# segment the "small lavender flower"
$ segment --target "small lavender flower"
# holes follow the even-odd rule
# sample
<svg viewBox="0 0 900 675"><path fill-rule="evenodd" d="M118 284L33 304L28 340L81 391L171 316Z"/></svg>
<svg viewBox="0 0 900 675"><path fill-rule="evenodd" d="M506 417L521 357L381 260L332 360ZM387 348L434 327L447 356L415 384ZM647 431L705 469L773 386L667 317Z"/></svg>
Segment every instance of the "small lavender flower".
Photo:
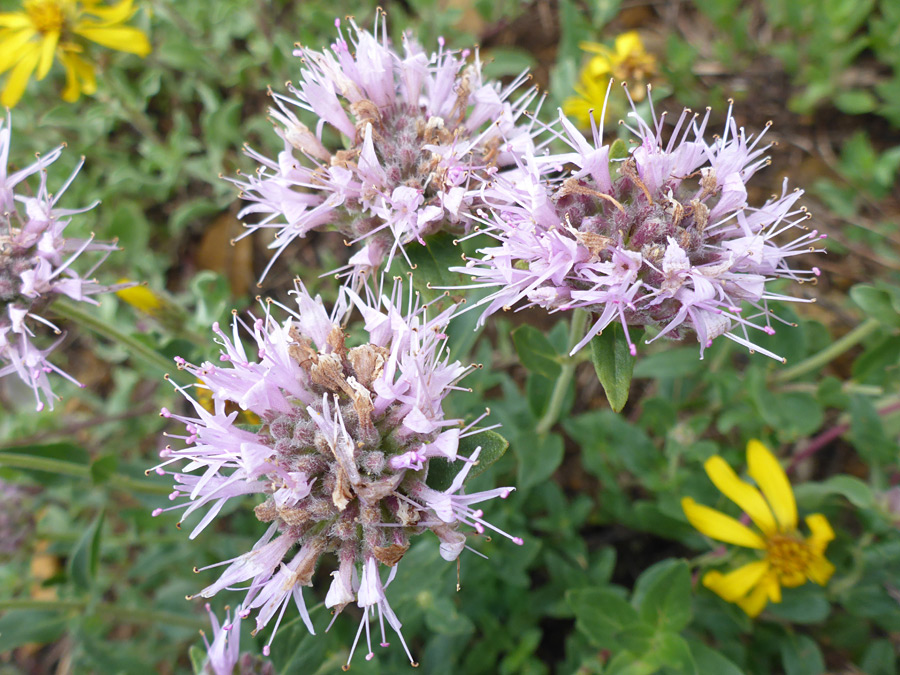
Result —
<svg viewBox="0 0 900 675"><path fill-rule="evenodd" d="M444 330L454 306L431 318L411 295L406 311L402 311L403 286L396 283L390 297L366 289L362 296L344 287L331 314L299 284L295 293L300 312L290 312L283 322L276 321L266 304L264 316L246 322L235 315L231 337L214 325L222 348L221 365L178 363L210 389L215 410L211 413L183 389L197 416L162 411L162 415L185 423L185 449L163 451L164 462L156 470L178 460L188 461L183 473L174 473L173 500L186 497L184 516L207 509L190 536L195 538L231 499L254 493L263 499L253 510L258 520L270 525L251 551L213 566L227 566L220 578L199 593L204 598L241 583L247 592L241 603L243 617L256 610L256 630L276 619L270 643L292 599L310 633L315 633L301 589L311 583L319 557L333 552L339 561L324 603L338 613L352 601L365 611L353 649L364 631L368 646L367 659L372 658L370 618L378 615L385 647L384 620L396 633L413 662L385 593L414 535L430 530L438 537L442 557L455 561L467 543L459 526L468 525L480 533L493 528L472 505L496 497L506 498L512 487L464 495L463 483L480 450L467 457L458 456L460 438L479 432L443 415L442 400L470 369L446 358ZM432 489L426 483L431 458L465 462L452 485L445 492ZM355 306L362 315L366 335L360 344L348 348L340 320ZM254 413L264 422L257 431L237 427L238 409L226 414L226 403ZM240 341L240 328L253 338L257 358L251 360ZM385 580L382 567L391 568Z"/></svg>
<svg viewBox="0 0 900 675"><path fill-rule="evenodd" d="M477 50L471 63L467 63L470 51L447 51L441 38L438 51L429 55L408 35L404 35L402 56L391 48L383 19L371 32L360 29L352 19L349 44L336 20L339 37L328 52L300 47L294 53L303 60L299 86L288 85L293 98L272 93L276 106L269 110L285 148L273 161L248 148L247 154L261 164L256 175L237 181L248 204L239 217L258 214L262 219L246 226L252 231L276 228L275 260L291 242L310 231L329 227L343 233L351 245L364 240L366 245L353 256L347 269L353 275L372 269L410 243L443 229L464 231L481 181L503 167L514 167L516 158L532 147L532 121L520 125L520 117L538 94L533 88L512 103L509 97L528 78L524 73L505 88L484 82ZM297 118L307 112L318 118L314 132ZM326 124L337 134L322 136Z"/></svg>
<svg viewBox="0 0 900 675"><path fill-rule="evenodd" d="M479 250L484 256L454 270L472 275L475 287L497 288L477 305L486 305L481 318L523 301L553 311L583 309L594 314L593 324L572 352L579 350L614 320L622 324L633 356L637 351L629 335L629 326L654 326L658 335L679 338L694 332L700 344L700 355L720 335L774 358L781 358L755 344L749 331L773 333L772 320L781 321L768 307L771 300L806 302L766 289L767 282L782 277L803 283L819 275L819 269L801 270L792 264L793 256L817 250L816 243L826 236L802 227L811 214L797 204L803 191L788 192L786 179L782 193L758 207L749 206L746 183L768 160L760 143L765 131L754 138L736 125L729 108L724 133L710 142L703 140L710 112L701 118L685 109L664 141L665 112L650 125L632 111L636 126L625 125L637 138L638 144L622 158L610 158L610 146L602 143L602 119L590 142L561 114L562 138L570 149L557 155L527 156L515 180L496 179L485 191L485 199L495 207L492 216L482 216L484 231L497 240L497 245ZM548 181L544 174L547 166L568 167Z"/></svg>
<svg viewBox="0 0 900 675"><path fill-rule="evenodd" d="M59 209L57 203L80 169L81 163L55 195L48 192L46 168L60 156L62 147L56 148L25 168L10 175L7 166L11 134L10 120L7 116L6 125L0 119L0 377L14 373L33 390L38 412L44 408L43 396L53 408L54 394L47 374L54 372L77 384L76 380L48 361L47 356L63 338L41 348L34 342L36 325L41 324L60 336L61 330L39 313L57 296L64 295L74 300L97 304L90 296L112 289L88 278L112 250L116 250L115 244L95 243L92 236L86 240L64 237L64 231L71 221L70 216L88 211L97 204L78 209ZM72 263L87 250L106 252L82 277L72 269ZM26 179L38 174L40 184L34 197L16 193Z"/></svg>
<svg viewBox="0 0 900 675"><path fill-rule="evenodd" d="M236 672L240 675L274 675L275 671L272 663L261 659L250 653L240 654L240 627L242 619L240 606L236 609L234 621L232 623L230 610L226 610L226 619L221 625L207 603L206 608L209 615L213 633L213 642L209 642L205 634L201 632L207 652L207 659L202 672L206 675L231 675Z"/></svg>

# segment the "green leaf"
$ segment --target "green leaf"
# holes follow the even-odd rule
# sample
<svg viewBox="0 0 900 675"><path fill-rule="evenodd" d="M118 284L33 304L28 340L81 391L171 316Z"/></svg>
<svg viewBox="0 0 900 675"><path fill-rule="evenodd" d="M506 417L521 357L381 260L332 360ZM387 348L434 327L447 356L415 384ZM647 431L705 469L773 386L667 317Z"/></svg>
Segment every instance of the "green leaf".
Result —
<svg viewBox="0 0 900 675"><path fill-rule="evenodd" d="M603 671L604 675L650 675L659 669L656 665L645 660L629 651L622 651L615 655L609 662Z"/></svg>
<svg viewBox="0 0 900 675"><path fill-rule="evenodd" d="M782 602L768 605L768 610L774 615L793 623L802 624L820 623L828 617L831 607L825 596L824 590L820 586L813 584L808 584L794 589L784 589Z"/></svg>
<svg viewBox="0 0 900 675"><path fill-rule="evenodd" d="M851 399L849 409L851 420L851 438L855 447L866 461L873 463L886 463L894 460L896 453L896 444L891 442L887 437L880 416L871 401L867 398L860 395L853 395Z"/></svg>
<svg viewBox="0 0 900 675"><path fill-rule="evenodd" d="M206 649L198 645L194 644L189 649L188 655L194 675L202 675L208 654Z"/></svg>
<svg viewBox="0 0 900 675"><path fill-rule="evenodd" d="M781 654L786 675L821 675L826 672L823 656L815 641L808 636L795 634L787 637L781 642Z"/></svg>
<svg viewBox="0 0 900 675"><path fill-rule="evenodd" d="M492 430L486 430L476 434L460 439L458 452L464 456L470 456L478 446L482 447L478 459L478 463L470 471L467 477L466 482L481 474L502 457L509 447L509 441L498 433Z"/></svg>
<svg viewBox="0 0 900 675"><path fill-rule="evenodd" d="M843 112L852 115L867 113L871 112L877 108L878 104L878 100L871 92L861 89L847 90L839 92L834 99L834 103L837 108Z"/></svg>
<svg viewBox="0 0 900 675"><path fill-rule="evenodd" d="M576 627L601 648L617 648L616 638L626 627L635 623L639 620L637 611L619 595L608 589L589 588L567 591L566 598L576 617Z"/></svg>
<svg viewBox="0 0 900 675"><path fill-rule="evenodd" d="M637 581L632 602L639 610L639 618L661 628L678 632L690 622L692 615L691 601L692 595L690 572L687 563L682 560L666 560L647 569Z"/></svg>
<svg viewBox="0 0 900 675"><path fill-rule="evenodd" d="M559 355L547 338L542 332L530 325L523 325L513 331L512 336L516 351L523 366L529 371L540 375L554 382L558 378L561 368L559 360Z"/></svg>
<svg viewBox="0 0 900 675"><path fill-rule="evenodd" d="M28 643L48 644L58 639L65 629L67 621L66 617L57 612L38 610L16 610L5 613L0 619L0 653L7 654L20 645Z"/></svg>
<svg viewBox="0 0 900 675"><path fill-rule="evenodd" d="M655 665L681 673L695 673L696 669L690 646L687 641L676 632L666 631L660 631L654 636L650 652L644 656L644 659Z"/></svg>
<svg viewBox="0 0 900 675"><path fill-rule="evenodd" d="M623 329L617 324L612 324L594 338L591 342L591 358L599 379L608 399L611 408L616 412L620 412L624 407L627 401L635 362L635 358L630 352L630 347L625 337Z"/></svg>
<svg viewBox="0 0 900 675"><path fill-rule="evenodd" d="M774 395L762 388L754 398L760 414L766 422L776 430L780 438L791 440L806 436L815 432L820 428L824 418L824 412L821 405L812 394L804 392L781 392Z"/></svg>
<svg viewBox="0 0 900 675"><path fill-rule="evenodd" d="M616 139L611 145L609 151L609 159L613 161L627 159L629 155L627 144L621 139Z"/></svg>
<svg viewBox="0 0 900 675"><path fill-rule="evenodd" d="M639 620L626 625L616 639L617 646L638 655L644 655L652 651L654 646L654 639L657 633L655 627Z"/></svg>
<svg viewBox="0 0 900 675"><path fill-rule="evenodd" d="M516 76L526 70L533 69L536 64L534 56L529 52L521 48L497 47L487 51L482 74L487 79L497 79L507 76Z"/></svg>
<svg viewBox="0 0 900 675"><path fill-rule="evenodd" d="M461 255L463 251L455 245L453 236L443 232L425 238L425 246L413 241L404 248L413 266L413 286L426 298L438 297L442 291L433 290L428 286L454 286L457 282L457 275L450 271L450 267L462 265Z"/></svg>
<svg viewBox="0 0 900 675"><path fill-rule="evenodd" d="M706 367L705 363L699 359L699 354L697 349L693 347L682 347L668 350L646 356L642 356L635 365L634 372L635 377L659 379L685 377L699 373Z"/></svg>
<svg viewBox="0 0 900 675"><path fill-rule="evenodd" d="M466 478L466 483L484 471L504 455L509 446L509 442L501 435L491 430L485 430L471 436L467 436L459 440L458 455L469 457L479 445L481 449L477 464L471 468ZM462 463L452 462L438 458L432 458L429 462L428 474L426 481L427 485L433 489L443 491L450 487L455 477L462 468Z"/></svg>
<svg viewBox="0 0 900 675"><path fill-rule="evenodd" d="M859 665L862 671L868 675L896 675L897 671L897 657L896 650L890 640L884 639L879 639L873 641L867 648Z"/></svg>
<svg viewBox="0 0 900 675"><path fill-rule="evenodd" d="M852 371L853 379L859 382L865 382L871 378L871 383L882 383L887 376L894 375L900 358L900 337L889 335L868 349L853 363Z"/></svg>
<svg viewBox="0 0 900 675"><path fill-rule="evenodd" d="M718 675L744 675L743 671L731 661L722 654L700 642L690 641L689 645L696 669L696 673L700 675L708 673Z"/></svg>
<svg viewBox="0 0 900 675"><path fill-rule="evenodd" d="M661 476L666 464L665 458L656 448L651 440L644 431L619 415L609 410L599 410L564 419L563 426L566 431L581 447L582 460L586 469L598 477L603 475L607 463L615 463L623 466L643 481L652 481Z"/></svg>
<svg viewBox="0 0 900 675"><path fill-rule="evenodd" d="M518 458L518 474L516 485L519 489L523 490L539 484L550 477L556 470L562 462L564 454L564 441L560 434L552 433L546 436L534 435L522 435L517 438L514 449L515 453Z"/></svg>
<svg viewBox="0 0 900 675"><path fill-rule="evenodd" d="M84 590L89 589L96 575L99 563L99 556L102 528L105 515L105 511L101 511L87 530L83 533L68 560L68 573L75 585Z"/></svg>
<svg viewBox="0 0 900 675"><path fill-rule="evenodd" d="M874 507L875 501L871 487L866 483L858 478L847 475L836 475L821 483L806 483L796 486L795 491L798 501L817 500L831 494L841 495L857 508L866 509Z"/></svg>
<svg viewBox="0 0 900 675"><path fill-rule="evenodd" d="M890 327L900 327L900 314L892 302L892 295L886 290L869 285L858 284L850 289L850 297L867 315Z"/></svg>
<svg viewBox="0 0 900 675"><path fill-rule="evenodd" d="M92 482L96 485L106 483L114 474L116 470L118 462L118 458L114 455L106 455L92 462L90 467L90 471Z"/></svg>

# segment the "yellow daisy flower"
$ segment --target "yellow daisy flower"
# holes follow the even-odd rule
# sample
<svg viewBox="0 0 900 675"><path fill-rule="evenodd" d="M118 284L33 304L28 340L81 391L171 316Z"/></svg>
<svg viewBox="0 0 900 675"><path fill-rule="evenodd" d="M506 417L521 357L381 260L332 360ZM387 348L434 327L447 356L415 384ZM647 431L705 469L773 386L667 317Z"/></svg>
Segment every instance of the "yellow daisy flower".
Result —
<svg viewBox="0 0 900 675"><path fill-rule="evenodd" d="M581 71L580 83L574 87L577 95L564 100L563 111L568 117L576 119L582 128L590 127L590 110L602 110L610 78L631 83L631 92L634 100L641 101L645 95L645 84L655 71L655 57L647 52L637 31L628 31L616 37L613 48L595 42L583 42L579 45L582 50L595 54Z"/></svg>
<svg viewBox="0 0 900 675"><path fill-rule="evenodd" d="M827 519L821 514L812 514L804 519L812 535L805 538L797 531L798 518L795 498L786 474L773 454L759 441L751 440L747 448L748 472L759 488L740 479L727 463L717 455L707 460L704 467L709 477L718 489L745 512L756 526L759 532L716 510L699 504L687 497L682 499L682 508L691 525L703 534L715 540L762 551L764 557L725 574L715 571L708 571L701 582L728 602L736 603L751 617L757 616L768 602L781 602L781 589L801 586L807 579L824 586L833 574L835 568L824 556L826 547L835 535Z"/></svg>
<svg viewBox="0 0 900 675"><path fill-rule="evenodd" d="M82 92L89 95L96 91L96 79L94 65L82 56L86 40L119 51L145 56L152 50L147 37L140 29L121 25L130 19L136 11L133 0L123 0L113 5L102 4L97 0L24 0L21 12L0 13L0 74L10 71L0 98L0 104L11 108L19 101L32 75L36 73L36 79L41 80L48 74L56 55L66 70L66 85L61 97L67 101L76 101Z"/></svg>

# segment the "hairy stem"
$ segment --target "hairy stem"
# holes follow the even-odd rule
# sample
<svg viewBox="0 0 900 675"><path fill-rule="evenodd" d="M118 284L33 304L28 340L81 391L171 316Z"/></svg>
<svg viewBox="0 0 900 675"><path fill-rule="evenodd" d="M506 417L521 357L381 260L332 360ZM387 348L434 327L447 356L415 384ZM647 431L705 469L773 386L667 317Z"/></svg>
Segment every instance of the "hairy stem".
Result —
<svg viewBox="0 0 900 675"><path fill-rule="evenodd" d="M173 363L153 349L131 336L124 333L113 326L90 313L84 311L66 299L61 298L54 301L52 308L55 313L62 317L70 320L83 326L97 334L110 340L121 344L129 350L131 354L145 363L165 373L175 370Z"/></svg>
<svg viewBox="0 0 900 675"><path fill-rule="evenodd" d="M536 432L543 435L547 433L558 420L565 397L576 368L581 359L574 357L567 356L566 360L562 363L560 373L555 383L547 409L545 413L536 426ZM584 310L578 309L573 312L571 320L567 349L567 353L582 339L589 314Z"/></svg>
<svg viewBox="0 0 900 675"><path fill-rule="evenodd" d="M825 365L863 340L878 329L881 324L877 319L869 318L854 329L819 352L807 358L793 366L780 371L774 377L775 382L784 383L818 369Z"/></svg>
<svg viewBox="0 0 900 675"><path fill-rule="evenodd" d="M19 453L5 452L0 452L0 466L4 466L21 469L35 470L87 479L91 479L90 466L48 457L43 457ZM137 492L153 495L165 495L171 493L171 487L152 481L132 478L117 473L108 480L110 487L129 492Z"/></svg>
<svg viewBox="0 0 900 675"><path fill-rule="evenodd" d="M847 421L839 424L821 433L815 437L801 450L794 455L786 471L791 473L802 462L812 456L851 429L851 424ZM878 415L883 417L894 413L900 411L900 402L896 401L877 410Z"/></svg>
<svg viewBox="0 0 900 675"><path fill-rule="evenodd" d="M206 627L207 623L202 619L181 613L148 610L144 608L118 606L111 603L90 604L86 601L76 600L54 600L48 601L25 598L23 599L0 600L0 611L11 610L80 611L91 609L91 613L116 619L122 622L138 624L154 624L159 623L199 629Z"/></svg>

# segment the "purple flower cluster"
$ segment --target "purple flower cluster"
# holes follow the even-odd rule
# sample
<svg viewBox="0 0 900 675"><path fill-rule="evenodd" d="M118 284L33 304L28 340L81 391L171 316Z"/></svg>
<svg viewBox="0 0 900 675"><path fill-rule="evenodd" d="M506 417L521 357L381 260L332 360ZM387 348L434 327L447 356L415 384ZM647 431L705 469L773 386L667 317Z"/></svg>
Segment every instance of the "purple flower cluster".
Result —
<svg viewBox="0 0 900 675"><path fill-rule="evenodd" d="M80 164L60 189L52 195L48 189L46 168L60 156L62 148L58 147L21 170L10 174L7 168L11 134L10 120L0 121L0 377L14 373L33 390L38 412L45 406L42 397L53 407L54 395L48 375L54 372L78 384L72 377L48 361L48 355L61 341L63 336L43 347L35 345L36 329L42 327L60 336L60 329L40 314L57 296L64 295L74 300L97 304L90 296L110 289L88 278L116 246L112 244L94 242L93 237L86 239L66 238L65 231L73 216L89 210L97 204L79 209L57 209L57 203L80 169ZM86 251L101 251L105 253L83 276L72 270L72 264ZM39 185L32 195L22 194L26 179L38 175Z"/></svg>
<svg viewBox="0 0 900 675"><path fill-rule="evenodd" d="M360 29L352 20L349 44L337 22L339 36L329 52L300 48L294 53L303 60L299 86L289 86L292 97L271 93L277 106L269 110L285 148L274 161L254 151L246 152L260 164L257 175L235 180L248 204L239 216L257 215L260 220L247 226L251 232L264 228L276 228L275 259L292 241L315 229L332 228L344 234L350 244L366 241L344 270L353 276L378 266L407 244L444 229L466 231L482 180L505 167L514 167L518 157L534 150L531 120L520 121L527 107L538 95L533 88L511 103L511 95L527 79L524 74L506 87L484 82L477 51L472 62L466 62L471 53L445 50L443 41L430 57L410 36L404 36L402 56L391 48L383 21L370 32ZM316 121L314 132L299 120L306 112Z"/></svg>
<svg viewBox="0 0 900 675"><path fill-rule="evenodd" d="M701 117L685 109L669 134L664 133L665 112L649 124L633 111L634 126L626 125L638 142L615 158L595 126L591 143L562 115L560 138L568 147L564 153L539 156L529 153L512 179L498 176L483 192L493 211L481 215L484 231L496 240L496 245L480 249L481 257L456 270L472 276L473 287L496 289L477 304L485 306L481 318L519 303L552 311L582 309L595 315L589 331L573 350L579 350L614 320L622 324L633 355L637 351L629 336L629 327L646 326L658 329L653 339L666 335L681 338L690 333L697 335L701 353L720 335L774 358L781 358L755 344L751 332L773 333L772 320L781 321L768 307L771 300L804 302L766 288L767 283L779 277L801 282L816 278L820 270L796 268L793 257L814 249L823 236L802 226L810 214L797 204L803 191L788 192L786 180L781 194L756 207L749 205L746 184L768 161L761 140L765 132L753 137L737 127L730 108L723 134L710 142L703 140L710 112ZM557 169L551 180L547 178L547 166Z"/></svg>
<svg viewBox="0 0 900 675"><path fill-rule="evenodd" d="M231 336L214 326L221 348L220 365L178 362L211 392L214 409L210 412L185 390L180 390L193 407L193 415L163 411L163 416L185 424L184 449L165 449L157 474L172 462L188 462L175 476L174 500L183 498L184 516L206 509L190 536L195 538L231 499L257 494L256 518L269 526L251 551L215 566L227 566L219 579L198 593L207 598L241 583L246 594L235 613L244 618L255 610L257 631L275 619L274 633L292 599L311 634L314 630L301 589L311 585L317 563L323 554L333 554L339 562L324 603L338 613L352 601L364 610L356 641L364 631L371 659L371 622L377 614L385 647L384 621L394 630L413 662L385 593L413 536L430 529L440 541L440 555L454 561L466 546L462 524L481 532L493 528L472 505L496 497L506 498L512 487L465 495L462 484L480 452L459 456L460 438L479 432L443 415L442 401L470 369L446 357L444 328L456 308L451 306L430 319L415 295L396 282L389 295L364 286L361 295L344 287L331 314L299 284L295 290L298 312L279 305L288 317L279 323L272 315L273 303L265 304L263 317L234 318ZM438 491L426 482L432 457L464 464L449 489ZM348 347L341 322L352 309L358 309L365 327L362 341ZM237 408L254 413L263 422L258 429L240 428ZM256 343L256 358L249 357L241 342L242 331Z"/></svg>

